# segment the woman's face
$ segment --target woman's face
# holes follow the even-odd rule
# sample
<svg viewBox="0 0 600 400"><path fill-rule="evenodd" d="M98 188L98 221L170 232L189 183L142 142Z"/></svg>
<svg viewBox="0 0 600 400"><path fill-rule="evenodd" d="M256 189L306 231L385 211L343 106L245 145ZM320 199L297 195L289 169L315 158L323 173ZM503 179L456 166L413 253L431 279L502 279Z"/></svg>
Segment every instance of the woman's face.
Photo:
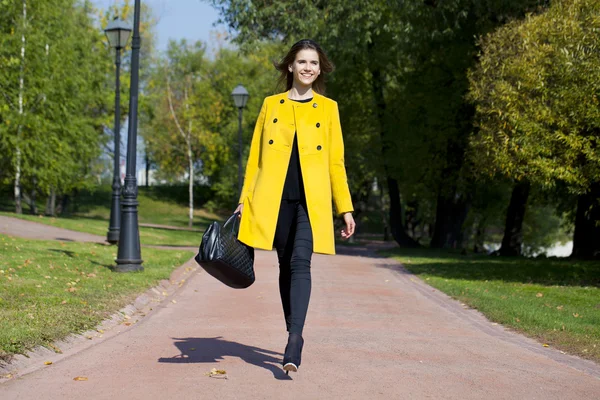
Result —
<svg viewBox="0 0 600 400"><path fill-rule="evenodd" d="M317 78L320 73L320 66L319 57L317 51L310 49L305 49L298 52L296 55L295 61L289 67L289 71L292 72L295 84L303 86L312 86L313 83Z"/></svg>

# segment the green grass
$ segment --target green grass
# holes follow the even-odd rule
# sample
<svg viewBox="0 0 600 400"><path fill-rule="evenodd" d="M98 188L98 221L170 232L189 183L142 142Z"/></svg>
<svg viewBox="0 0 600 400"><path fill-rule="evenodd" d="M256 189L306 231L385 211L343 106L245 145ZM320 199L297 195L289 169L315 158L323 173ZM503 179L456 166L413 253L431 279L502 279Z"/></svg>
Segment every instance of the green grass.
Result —
<svg viewBox="0 0 600 400"><path fill-rule="evenodd" d="M183 201L179 197L175 198L169 195L169 187L151 187L149 188L139 188L138 200L139 204L138 209L138 218L140 223L147 223L164 225L187 228L189 220L189 209L187 205L187 200ZM110 217L110 204L111 194L109 188L97 188L96 192L82 194L78 200L76 215L81 217L85 217L104 220L108 221ZM206 211L206 210L196 206L194 212L194 224L193 228L203 230L215 219L220 219L218 215ZM172 189L180 191L179 188Z"/></svg>
<svg viewBox="0 0 600 400"><path fill-rule="evenodd" d="M32 241L0 235L0 329L0 359L8 360L12 354L22 353L38 345L47 345L70 334L94 328L98 323L132 301L140 294L163 279L168 279L172 271L193 256L193 252L177 250L161 250L145 248L142 254L145 271L141 273L116 273L111 271L116 255L116 247L84 243L66 243L55 241Z"/></svg>
<svg viewBox="0 0 600 400"><path fill-rule="evenodd" d="M596 361L600 361L600 261L579 261L564 259L544 259L500 258L485 256L463 256L440 251L395 249L381 253L395 258L402 262L409 271L421 277L425 282L458 300L480 311L491 320L502 324L551 346Z"/></svg>

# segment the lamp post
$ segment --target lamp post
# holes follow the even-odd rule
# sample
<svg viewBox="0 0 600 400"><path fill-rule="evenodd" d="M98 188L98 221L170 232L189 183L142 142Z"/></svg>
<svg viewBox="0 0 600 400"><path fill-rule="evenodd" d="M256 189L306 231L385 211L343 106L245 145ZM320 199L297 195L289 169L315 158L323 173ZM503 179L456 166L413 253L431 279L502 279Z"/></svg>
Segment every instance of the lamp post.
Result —
<svg viewBox="0 0 600 400"><path fill-rule="evenodd" d="M128 135L126 174L124 185L121 218L122 223L120 232L115 271L122 272L143 271L141 255L138 223L136 166L138 101L139 71L139 56L141 41L139 30L140 20L140 0L135 0L134 7L134 26L132 42L131 71L131 80L129 106Z"/></svg>
<svg viewBox="0 0 600 400"><path fill-rule="evenodd" d="M109 228L107 235L107 241L112 244L117 243L119 239L120 223L120 199L121 193L120 170L119 162L120 158L120 77L121 51L126 45L129 39L131 32L131 28L123 21L116 18L109 23L104 31L107 37L110 46L115 49L116 53L115 63L116 71L115 105L114 126L114 163L111 210Z"/></svg>
<svg viewBox="0 0 600 400"><path fill-rule="evenodd" d="M238 118L239 123L238 136L239 142L238 147L239 153L238 176L238 196L241 195L242 185L242 113L247 103L249 96L248 91L239 83L233 90L231 94L233 98L235 106L239 109Z"/></svg>

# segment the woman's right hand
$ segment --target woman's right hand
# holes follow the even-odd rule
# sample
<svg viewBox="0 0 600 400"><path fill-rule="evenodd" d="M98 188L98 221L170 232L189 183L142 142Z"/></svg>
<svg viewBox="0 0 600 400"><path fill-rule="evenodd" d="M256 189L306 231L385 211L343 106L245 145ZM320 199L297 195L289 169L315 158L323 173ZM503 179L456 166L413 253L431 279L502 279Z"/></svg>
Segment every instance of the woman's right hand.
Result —
<svg viewBox="0 0 600 400"><path fill-rule="evenodd" d="M240 212L239 213L238 218L241 218L241 216L243 209L244 205L243 203L239 203L237 208L235 209L234 213Z"/></svg>

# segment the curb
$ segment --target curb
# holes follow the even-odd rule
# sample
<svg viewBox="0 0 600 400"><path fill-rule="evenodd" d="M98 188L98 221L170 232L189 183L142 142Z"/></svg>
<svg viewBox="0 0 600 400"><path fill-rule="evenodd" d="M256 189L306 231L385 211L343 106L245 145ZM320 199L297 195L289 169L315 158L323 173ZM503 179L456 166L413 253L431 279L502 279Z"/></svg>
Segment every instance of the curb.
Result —
<svg viewBox="0 0 600 400"><path fill-rule="evenodd" d="M72 356L93 346L97 345L134 327L137 323L150 316L156 311L157 307L183 288L187 282L200 268L192 257L185 263L173 271L168 279L161 280L158 285L151 288L142 293L131 303L122 308L100 323L93 329L77 334L72 334L61 340L52 343L47 346L38 346L25 354L17 354L8 363L0 361L0 384L29 374Z"/></svg>

